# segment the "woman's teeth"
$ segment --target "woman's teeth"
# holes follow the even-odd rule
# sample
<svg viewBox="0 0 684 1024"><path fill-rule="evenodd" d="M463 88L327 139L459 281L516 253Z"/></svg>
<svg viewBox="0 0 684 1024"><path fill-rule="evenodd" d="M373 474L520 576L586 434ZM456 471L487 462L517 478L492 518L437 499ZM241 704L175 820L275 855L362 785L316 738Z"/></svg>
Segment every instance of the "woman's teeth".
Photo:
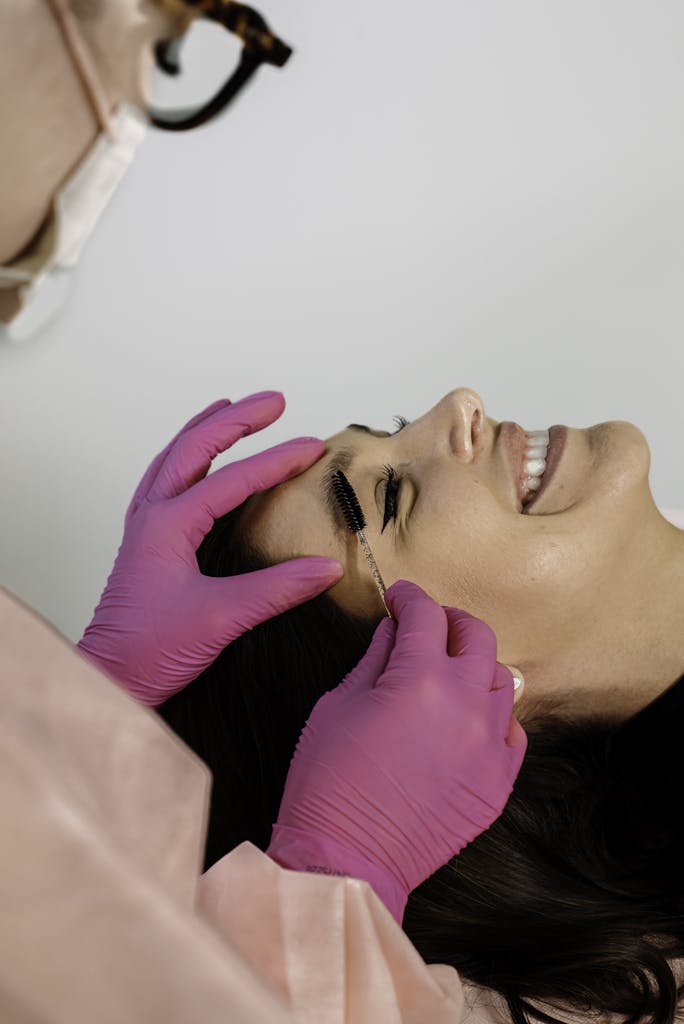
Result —
<svg viewBox="0 0 684 1024"><path fill-rule="evenodd" d="M536 431L526 432L527 443L525 451L525 459L523 466L524 477L522 487L522 500L523 506L540 486L541 478L546 467L546 457L549 441L549 430L538 430Z"/></svg>

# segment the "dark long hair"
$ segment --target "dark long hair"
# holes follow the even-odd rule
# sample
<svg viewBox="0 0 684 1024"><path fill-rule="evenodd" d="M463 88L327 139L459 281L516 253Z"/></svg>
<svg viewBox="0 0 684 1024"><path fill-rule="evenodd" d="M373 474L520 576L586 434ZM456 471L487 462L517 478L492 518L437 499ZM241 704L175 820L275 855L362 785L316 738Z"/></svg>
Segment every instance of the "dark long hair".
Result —
<svg viewBox="0 0 684 1024"><path fill-rule="evenodd" d="M672 1024L684 986L679 987L668 960L684 957L684 907L679 876L683 866L665 820L653 821L648 800L616 772L607 753L618 722L599 716L571 720L550 703L521 721L529 738L526 756L505 810L492 825L410 895L402 927L426 962L452 964L463 978L501 994L515 1024L536 1020L556 1024L556 1019L528 1001L544 1002L547 1009L623 1014L630 1023ZM377 623L346 614L325 594L250 631L229 646L199 678L158 710L166 722L212 769L213 781L205 869L245 839L265 851L277 816L288 769L300 733L318 697L338 684L364 653ZM233 575L264 567L268 561L244 540L240 509L218 520L198 551L199 568L209 576ZM672 807L672 815L682 815L681 805Z"/></svg>

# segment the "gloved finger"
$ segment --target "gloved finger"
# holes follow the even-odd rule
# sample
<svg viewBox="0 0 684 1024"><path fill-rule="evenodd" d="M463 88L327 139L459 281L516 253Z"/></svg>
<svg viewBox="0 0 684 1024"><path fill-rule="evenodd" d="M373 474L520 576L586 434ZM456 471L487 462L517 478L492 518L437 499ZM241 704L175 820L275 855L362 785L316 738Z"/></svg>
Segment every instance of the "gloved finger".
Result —
<svg viewBox="0 0 684 1024"><path fill-rule="evenodd" d="M362 658L336 689L351 694L372 689L385 670L394 645L396 633L396 623L385 616L376 627L370 645Z"/></svg>
<svg viewBox="0 0 684 1024"><path fill-rule="evenodd" d="M243 503L251 494L268 489L298 474L309 467L323 454L325 447L323 442L314 438L297 438L220 468L177 497L174 501L179 519L187 536L197 548L215 520Z"/></svg>
<svg viewBox="0 0 684 1024"><path fill-rule="evenodd" d="M484 621L459 608L445 607L445 613L448 624L447 654L452 657L459 658L460 663L459 668L468 684L488 691L492 689L495 676L497 646L495 633Z"/></svg>
<svg viewBox="0 0 684 1024"><path fill-rule="evenodd" d="M527 735L519 722L513 714L510 720L508 732L506 736L506 744L511 750L511 756L515 765L515 770L516 776L519 771L525 756L527 749L528 742Z"/></svg>
<svg viewBox="0 0 684 1024"><path fill-rule="evenodd" d="M310 556L291 560L237 577L210 580L215 592L215 600L220 616L222 607L230 608L234 632L231 628L232 639L263 622L317 596L338 581L343 575L342 566L336 560L322 557ZM226 622L229 616L224 612L222 622ZM236 596L240 597L236 611Z"/></svg>
<svg viewBox="0 0 684 1024"><path fill-rule="evenodd" d="M492 693L495 694L493 707L491 712L494 716L493 727L497 736L503 737L507 746L511 749L510 754L515 767L515 775L519 772L527 747L527 735L513 713L513 707L516 697L516 692L514 688L514 677L507 665L497 662Z"/></svg>
<svg viewBox="0 0 684 1024"><path fill-rule="evenodd" d="M215 413L178 438L165 457L147 495L148 500L157 501L172 498L184 492L206 475L215 456L229 448L240 438L260 430L274 422L282 413L285 403L282 394L278 392L263 392L240 400Z"/></svg>
<svg viewBox="0 0 684 1024"><path fill-rule="evenodd" d="M430 597L416 584L403 580L398 580L386 591L385 598L392 615L397 621L395 645L388 664L388 670L393 670L410 664L419 666L433 656L442 657L446 652L448 625L444 609Z"/></svg>
<svg viewBox="0 0 684 1024"><path fill-rule="evenodd" d="M451 656L478 654L491 659L492 663L496 661L497 645L495 633L486 622L462 609L454 607L446 607L445 611L449 627L448 633L447 652Z"/></svg>
<svg viewBox="0 0 684 1024"><path fill-rule="evenodd" d="M496 662L495 667L493 684L491 688L493 696L493 706L492 713L494 717L493 725L496 731L496 735L506 739L510 733L515 697L514 678L509 668L504 663Z"/></svg>
<svg viewBox="0 0 684 1024"><path fill-rule="evenodd" d="M147 497L149 490L157 475L166 457L179 438L185 433L220 409L231 404L229 399L221 399L212 403L202 411L191 418L172 439L155 457L147 468L136 489L126 512L125 521L126 525L144 499Z"/></svg>

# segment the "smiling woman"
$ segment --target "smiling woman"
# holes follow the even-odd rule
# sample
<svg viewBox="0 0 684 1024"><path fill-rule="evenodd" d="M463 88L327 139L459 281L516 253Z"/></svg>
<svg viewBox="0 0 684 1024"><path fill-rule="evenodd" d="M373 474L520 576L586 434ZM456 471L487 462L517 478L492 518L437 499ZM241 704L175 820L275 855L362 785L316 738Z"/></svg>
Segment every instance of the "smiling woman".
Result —
<svg viewBox="0 0 684 1024"><path fill-rule="evenodd" d="M606 422L584 429L551 426L548 463L533 501L522 504L523 484L529 477L526 432L516 424L486 418L481 397L467 387L449 393L421 417L391 433L352 424L328 440L328 455L303 475L251 501L245 523L246 539L276 562L296 554L326 554L342 560L346 574L330 595L342 609L364 615L381 615L382 608L358 543L344 528L329 492L331 472L340 467L351 481L368 520L366 534L387 586L401 577L417 582L439 603L459 606L488 622L496 634L500 661L520 667L526 679L526 700L549 694L561 694L567 708L584 706L588 680L593 679L591 709L626 715L640 710L681 674L684 658L681 608L684 603L684 534L664 519L652 499L648 481L650 454L643 433L625 421Z"/></svg>
<svg viewBox="0 0 684 1024"><path fill-rule="evenodd" d="M296 741L318 697L336 685L360 658L383 609L358 543L339 523L328 489L331 471L343 466L366 514L368 538L386 583L402 578L416 581L440 603L459 606L489 623L497 637L499 661L521 667L527 684L514 712L528 735L528 752L505 810L490 828L411 894L402 926L427 962L452 964L468 982L499 993L513 1021L549 1020L537 1013L596 1011L672 1024L679 996L672 969L684 955L684 910L677 839L678 804L656 812L654 801L625 777L611 757L611 740L621 724L674 687L684 667L681 609L684 598L684 534L660 515L648 487L649 451L643 435L635 426L619 420L584 429L551 427L548 462L540 451L544 433L529 440L523 428L487 417L479 394L459 387L419 418L390 433L352 424L330 439L323 459L306 472L219 519L197 554L202 571L215 577L245 571L300 554L329 554L343 561L346 575L329 593L251 631L227 648L205 674L161 709L162 716L209 765L214 776L206 865L246 839L266 850ZM532 502L523 486L530 474L542 480Z"/></svg>

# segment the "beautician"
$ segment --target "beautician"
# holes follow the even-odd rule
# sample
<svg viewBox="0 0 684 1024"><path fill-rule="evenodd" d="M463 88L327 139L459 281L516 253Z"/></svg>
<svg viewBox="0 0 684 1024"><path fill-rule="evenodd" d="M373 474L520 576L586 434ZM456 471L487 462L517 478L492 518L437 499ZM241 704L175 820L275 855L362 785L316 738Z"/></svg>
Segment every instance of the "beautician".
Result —
<svg viewBox="0 0 684 1024"><path fill-rule="evenodd" d="M0 802L3 838L0 848L0 1017L4 1022L187 1021L460 1021L464 1007L463 988L453 968L426 966L399 926L408 894L494 821L504 808L525 754L526 736L513 716L514 674L496 661L496 639L487 625L460 610L441 608L414 584L399 581L386 594L393 617L380 623L367 654L342 684L319 701L296 750L268 853L244 842L199 878L211 774L151 711L189 683L239 634L332 586L342 575L339 563L323 558L297 559L257 573L221 580L200 575L194 553L215 520L253 494L303 471L324 454L321 440L301 437L208 474L214 456L280 417L285 403L279 392L265 392L236 401L218 400L194 417L152 461L127 508L122 544L98 606L76 649L8 591L0 591L0 683L4 722L0 731ZM198 112L150 115L158 128L187 129L217 116L261 63L283 66L290 53L256 13L231 2L163 0L3 0L0 15L0 319L10 326L26 313L61 266L73 266L143 133L125 104L144 110L152 53L171 72L178 58L176 43L198 14L221 22L245 42L241 66L219 96ZM380 687L386 689L385 717L370 730L367 711ZM355 807L336 808L335 778L355 793ZM477 412L463 403L464 458ZM407 720L417 725L410 753L397 742ZM467 770L469 783L456 806L446 798ZM393 818L393 835L380 842L381 808ZM342 726L358 743L330 743ZM384 772L363 770L370 750ZM412 799L395 801L410 783ZM378 827L371 843L368 821Z"/></svg>

